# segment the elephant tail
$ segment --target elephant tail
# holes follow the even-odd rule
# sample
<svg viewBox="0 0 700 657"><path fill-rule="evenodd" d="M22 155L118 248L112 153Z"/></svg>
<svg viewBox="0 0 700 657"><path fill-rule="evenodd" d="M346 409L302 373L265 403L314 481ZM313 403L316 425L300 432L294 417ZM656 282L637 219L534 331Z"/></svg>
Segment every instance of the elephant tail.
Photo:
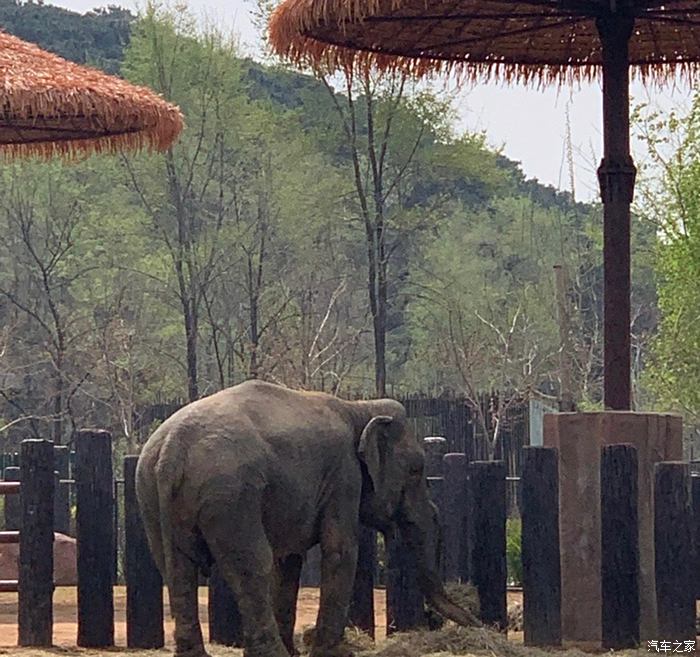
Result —
<svg viewBox="0 0 700 657"><path fill-rule="evenodd" d="M185 472L187 442L179 435L177 431L173 431L165 437L158 456L156 467L156 481L160 523L160 541L162 548L164 572L162 573L166 583L170 584L173 571L173 551L176 547L175 542L175 524L173 518L174 497L182 483Z"/></svg>

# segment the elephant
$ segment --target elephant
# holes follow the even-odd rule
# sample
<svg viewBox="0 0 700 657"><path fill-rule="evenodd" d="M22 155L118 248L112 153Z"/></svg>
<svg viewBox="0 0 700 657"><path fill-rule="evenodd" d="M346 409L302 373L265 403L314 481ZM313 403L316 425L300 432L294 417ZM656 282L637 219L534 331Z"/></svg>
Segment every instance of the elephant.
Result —
<svg viewBox="0 0 700 657"><path fill-rule="evenodd" d="M168 588L175 629L175 657L205 657L197 600L198 570L205 571L215 562L237 599L242 622L245 657L288 657L295 654L293 637L302 555L319 542L322 556L319 612L311 650L312 657L348 657L351 653L343 641L356 568L360 523L389 534L398 528L417 553L417 578L429 604L440 614L465 626L473 622L470 614L447 597L437 571L438 516L427 492L422 446L409 429L403 404L391 399L347 401L328 394L295 390L259 380L249 380L186 405L162 423L143 446L136 469L137 498L150 549Z"/></svg>

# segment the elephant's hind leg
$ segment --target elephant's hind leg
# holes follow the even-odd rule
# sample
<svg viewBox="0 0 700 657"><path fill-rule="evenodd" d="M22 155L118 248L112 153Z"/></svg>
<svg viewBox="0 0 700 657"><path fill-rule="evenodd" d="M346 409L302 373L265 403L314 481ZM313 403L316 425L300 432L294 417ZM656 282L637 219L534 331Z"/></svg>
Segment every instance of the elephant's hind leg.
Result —
<svg viewBox="0 0 700 657"><path fill-rule="evenodd" d="M168 587L169 593L171 613L175 621L175 657L209 657L204 648L202 635L198 615L198 568L191 558L175 547L173 551L173 566L174 575Z"/></svg>
<svg viewBox="0 0 700 657"><path fill-rule="evenodd" d="M276 570L275 612L282 640L291 656L297 654L294 642L294 630L296 618L296 609L302 561L302 555L291 555L278 562Z"/></svg>
<svg viewBox="0 0 700 657"><path fill-rule="evenodd" d="M259 518L250 506L243 506L246 510L246 519L238 515L224 518L211 516L202 522L202 529L210 550L222 574L236 597L243 626L244 638L244 657L290 657L281 639L273 608L272 596L274 583L273 554ZM245 527L245 535L236 535L237 527ZM255 519L249 518L249 512Z"/></svg>

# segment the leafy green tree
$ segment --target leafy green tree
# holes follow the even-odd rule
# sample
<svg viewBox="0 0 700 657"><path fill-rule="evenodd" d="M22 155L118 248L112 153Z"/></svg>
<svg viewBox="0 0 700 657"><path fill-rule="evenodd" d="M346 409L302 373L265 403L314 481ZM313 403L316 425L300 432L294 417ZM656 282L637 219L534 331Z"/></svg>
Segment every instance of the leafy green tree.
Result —
<svg viewBox="0 0 700 657"><path fill-rule="evenodd" d="M124 62L124 71L131 80L149 85L179 105L187 116L188 128L180 142L162 157L123 158L133 191L151 220L154 233L169 254L175 278L173 291L180 303L184 328L188 398L193 401L199 397L198 347L202 309L205 297L220 269L225 253L222 249L222 234L229 228L230 210L235 201L229 184L239 165L236 159L236 122L244 117L234 49L215 30L198 37L195 24L187 13L157 9L150 4L135 30Z"/></svg>
<svg viewBox="0 0 700 657"><path fill-rule="evenodd" d="M552 268L556 263L566 270L573 390L579 404L595 405L600 399L602 290L600 209L527 179L517 165L487 147L484 134L456 134L450 97L420 92L399 76L324 79L241 58L233 44L214 30L202 30L181 6L148 6L138 19L114 8L82 15L42 5L0 2L7 28L78 61L92 61L155 89L181 106L188 126L179 143L168 153L92 158L76 166L49 165L2 166L0 198L0 434L18 438L32 434L69 438L74 425L107 424L133 450L140 436L144 407L164 400L193 399L252 376L347 395L456 390L475 400L485 388L510 388L499 400L501 416L518 394L558 394L561 336ZM634 320L635 376L645 370L649 340L657 322L654 277L648 260L657 245L655 231L676 210L664 177L661 192L634 231ZM688 273L686 259L671 257L689 237L672 231L663 240L664 311L670 318L676 310L672 289ZM666 377L664 343L670 351L676 338L659 337L654 365ZM681 209L692 227L692 177L689 173ZM692 307L689 297L677 309L683 338L694 335L680 310ZM47 16L56 17L58 27L47 30ZM674 378L684 381L688 372L681 368Z"/></svg>
<svg viewBox="0 0 700 657"><path fill-rule="evenodd" d="M700 297L697 283L700 273L700 96L696 93L687 114L678 113L662 116L648 106L640 106L635 116L640 134L650 155L642 170L642 184L639 199L639 212L657 231L656 263L659 316L658 332L652 343L650 362L645 372L644 383L653 396L651 400L665 410L674 409L696 423L700 413L700 368L697 357L700 334L697 318L700 313Z"/></svg>

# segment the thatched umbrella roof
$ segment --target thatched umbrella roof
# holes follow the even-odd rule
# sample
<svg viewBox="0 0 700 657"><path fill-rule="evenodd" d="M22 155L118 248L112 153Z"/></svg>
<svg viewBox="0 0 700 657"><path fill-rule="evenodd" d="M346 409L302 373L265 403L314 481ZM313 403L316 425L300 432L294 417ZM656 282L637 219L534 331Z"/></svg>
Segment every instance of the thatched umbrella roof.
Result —
<svg viewBox="0 0 700 657"><path fill-rule="evenodd" d="M603 82L604 155L598 173L604 210L604 399L606 407L622 411L631 408L630 305L630 207L633 196L636 171L630 154L629 97L630 67L645 77L664 78L677 70L689 72L700 59L700 0L286 0L274 11L269 28L269 41L277 53L301 65L310 65L321 70L368 68L405 71L416 76L453 71L473 79L495 77L528 81L555 82L588 78L601 70Z"/></svg>
<svg viewBox="0 0 700 657"><path fill-rule="evenodd" d="M9 34L0 32L0 153L9 156L30 156L49 157L53 155L74 156L95 152L100 153L144 148L163 151L173 143L184 127L180 110L147 88L133 85L119 78L70 62Z"/></svg>
<svg viewBox="0 0 700 657"><path fill-rule="evenodd" d="M377 69L402 69L417 75L453 71L473 78L496 77L548 81L591 78L602 65L602 51L596 20L610 13L611 0L286 0L274 11L269 28L270 43L277 53L298 63L321 68L336 69L368 64ZM635 30L630 40L629 62L644 76L655 74L663 76L678 68L690 68L700 57L700 3L696 0L616 0L621 13L627 6L635 19Z"/></svg>

